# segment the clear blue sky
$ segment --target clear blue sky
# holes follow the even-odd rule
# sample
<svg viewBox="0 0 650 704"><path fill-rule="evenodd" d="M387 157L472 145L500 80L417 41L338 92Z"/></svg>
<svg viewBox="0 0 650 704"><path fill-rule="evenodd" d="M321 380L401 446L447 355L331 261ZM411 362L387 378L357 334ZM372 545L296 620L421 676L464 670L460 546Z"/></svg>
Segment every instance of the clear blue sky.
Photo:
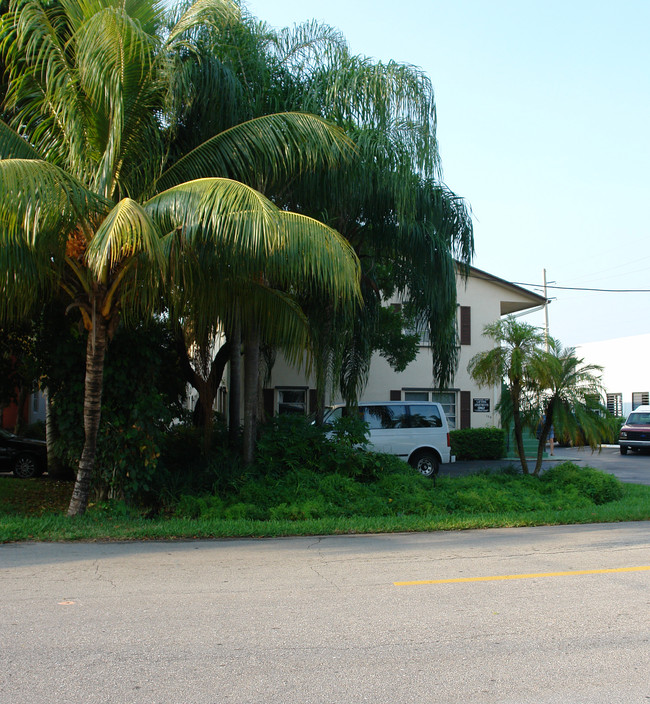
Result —
<svg viewBox="0 0 650 704"><path fill-rule="evenodd" d="M617 3L594 0L403 0L399 3L377 0L252 0L245 4L253 15L278 28L316 19L342 30L353 52L385 61L393 59L419 66L430 76L436 93L439 141L446 184L469 201L475 215L476 267L511 281L541 285L543 268L549 281L561 286L616 289L650 289L650 228L647 211L650 189L650 0L621 0ZM650 332L650 293L596 293L548 290L555 299L549 308L550 332L567 347L598 340ZM542 314L528 316L532 324L543 325Z"/></svg>

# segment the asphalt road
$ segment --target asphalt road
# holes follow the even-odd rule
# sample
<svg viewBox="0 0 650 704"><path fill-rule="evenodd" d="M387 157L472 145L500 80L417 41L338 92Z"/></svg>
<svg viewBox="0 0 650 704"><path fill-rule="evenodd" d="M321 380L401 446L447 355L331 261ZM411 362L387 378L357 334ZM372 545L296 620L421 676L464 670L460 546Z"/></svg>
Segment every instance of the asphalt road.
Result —
<svg viewBox="0 0 650 704"><path fill-rule="evenodd" d="M173 704L354 704L471 703L488 704L630 704L650 701L650 532L646 523L391 535L169 543L12 544L0 546L0 570L3 592L0 610L0 703L5 704Z"/></svg>

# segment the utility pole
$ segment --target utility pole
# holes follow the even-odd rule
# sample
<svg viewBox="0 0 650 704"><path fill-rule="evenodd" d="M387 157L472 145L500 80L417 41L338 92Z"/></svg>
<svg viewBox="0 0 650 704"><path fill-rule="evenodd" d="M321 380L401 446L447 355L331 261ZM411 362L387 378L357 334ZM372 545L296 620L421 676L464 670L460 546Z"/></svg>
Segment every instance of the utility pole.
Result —
<svg viewBox="0 0 650 704"><path fill-rule="evenodd" d="M546 274L546 270L544 267L543 272L543 281L545 304L544 303L545 319L545 347L547 354L549 351L549 330L548 307L547 284Z"/></svg>

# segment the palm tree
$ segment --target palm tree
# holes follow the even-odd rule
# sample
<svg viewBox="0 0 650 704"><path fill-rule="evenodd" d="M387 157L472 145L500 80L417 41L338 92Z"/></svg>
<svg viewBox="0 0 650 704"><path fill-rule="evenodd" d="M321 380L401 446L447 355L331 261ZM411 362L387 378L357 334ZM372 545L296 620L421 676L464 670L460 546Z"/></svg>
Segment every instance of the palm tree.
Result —
<svg viewBox="0 0 650 704"><path fill-rule="evenodd" d="M540 330L528 324L520 322L512 316L508 316L484 327L483 334L493 340L497 345L489 351L479 353L470 360L468 370L473 379L483 386L493 386L505 382L511 407L517 451L524 474L529 474L523 443L523 429L526 424L525 411L527 410L525 400L530 387L531 379L535 379L535 370L539 369L537 360L544 337Z"/></svg>
<svg viewBox="0 0 650 704"><path fill-rule="evenodd" d="M541 469L544 448L552 426L556 435L568 438L575 442L587 442L592 449L598 446L607 430L607 425L600 401L602 397L602 387L600 383L601 366L590 364L585 364L583 359L576 356L575 348L564 348L557 340L549 339L549 348L547 352L540 351L533 359L531 365L531 380L537 389L538 407L543 418L541 426L534 475L538 475Z"/></svg>
<svg viewBox="0 0 650 704"><path fill-rule="evenodd" d="M328 331L342 329L337 320L320 304L314 324L317 377L326 378L327 372L321 368L331 359L343 397L352 401L364 385L373 347L370 341L379 321L378 310L383 300L396 292L405 297L418 328L427 331L432 353L433 375L442 387L455 373L457 354L455 327L456 309L456 259L468 265L473 253L472 221L465 203L442 182L435 129L436 119L433 89L427 76L413 66L391 62L384 64L350 54L346 45L333 41L329 51L313 56L292 52L284 34L282 42L276 41L276 55L290 65L294 83L300 85L300 108L320 114L344 128L357 147L357 156L344 168L311 173L301 177L284 197L289 208L322 218L348 239L362 262L364 305L348 334L332 336Z"/></svg>
<svg viewBox="0 0 650 704"><path fill-rule="evenodd" d="M84 408L85 441L68 515L84 513L88 501L100 418L104 352L118 323L145 317L160 309L160 296L166 285L171 291L203 281L199 266L207 262L215 279L224 285L204 293L203 301L256 279L273 264L288 281L293 276L323 284L346 307L358 297L357 262L337 233L310 218L286 216L261 194L231 178L266 172L275 178L279 172L320 162L336 163L350 144L321 118L296 114L276 115L245 123L205 141L187 154L172 151L177 127L166 118L179 93L178 73L193 55L195 28L238 21L236 7L226 0L200 0L186 9L171 29L165 26L164 6L154 0L139 2L62 0L49 9L36 2L12 2L0 25L1 45L9 76L9 89L3 114L10 116L0 127L0 319L18 318L61 289L79 311L88 332ZM218 308L226 320L233 313L227 297ZM257 324L269 312L257 310Z"/></svg>
<svg viewBox="0 0 650 704"><path fill-rule="evenodd" d="M213 60L194 69L192 84L219 86L227 69L240 80L227 83L243 99L238 102L244 112L234 115L222 112L211 118L215 129L234 119L247 119L276 110L304 110L318 114L339 125L356 144L356 156L342 168L313 171L290 180L267 177L251 183L279 205L324 220L347 238L362 262L364 304L350 327L341 323L331 308L313 294L300 300L310 322L312 354L322 403L326 379L337 379L344 398L353 399L363 385L377 331L381 301L396 290L409 297L416 322L429 333L433 354L434 374L443 384L454 372L457 352L455 329L455 258L468 264L473 252L472 223L465 203L442 183L435 130L435 103L430 80L417 68L393 62L382 64L351 54L343 37L332 28L313 22L295 28L276 31L250 18L235 28L225 24L208 45L213 47ZM183 124L204 123L207 109L202 102L187 106Z"/></svg>

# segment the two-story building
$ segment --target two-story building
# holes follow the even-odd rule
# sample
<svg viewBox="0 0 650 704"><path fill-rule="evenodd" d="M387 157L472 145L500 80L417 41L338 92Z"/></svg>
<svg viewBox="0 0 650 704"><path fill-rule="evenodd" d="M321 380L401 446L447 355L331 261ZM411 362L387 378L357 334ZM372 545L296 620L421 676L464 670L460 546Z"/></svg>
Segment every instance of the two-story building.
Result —
<svg viewBox="0 0 650 704"><path fill-rule="evenodd" d="M376 353L372 360L367 385L359 401L405 400L435 400L443 404L451 428L487 427L499 424L500 420L495 409L500 397L500 386L487 388L478 386L471 378L467 370L468 363L476 353L493 348L494 342L482 335L485 325L509 314L523 314L537 310L547 304L544 297L471 266L467 279L458 274L457 283L459 350L459 364L453 382L442 391L436 390L436 382L432 374L431 350L423 339L416 359L402 372L396 373L386 361ZM314 379L305 377L279 357L273 369L270 382L264 392L266 413L299 412L309 413L314 409L316 396ZM326 403L340 402L339 397L326 397Z"/></svg>

